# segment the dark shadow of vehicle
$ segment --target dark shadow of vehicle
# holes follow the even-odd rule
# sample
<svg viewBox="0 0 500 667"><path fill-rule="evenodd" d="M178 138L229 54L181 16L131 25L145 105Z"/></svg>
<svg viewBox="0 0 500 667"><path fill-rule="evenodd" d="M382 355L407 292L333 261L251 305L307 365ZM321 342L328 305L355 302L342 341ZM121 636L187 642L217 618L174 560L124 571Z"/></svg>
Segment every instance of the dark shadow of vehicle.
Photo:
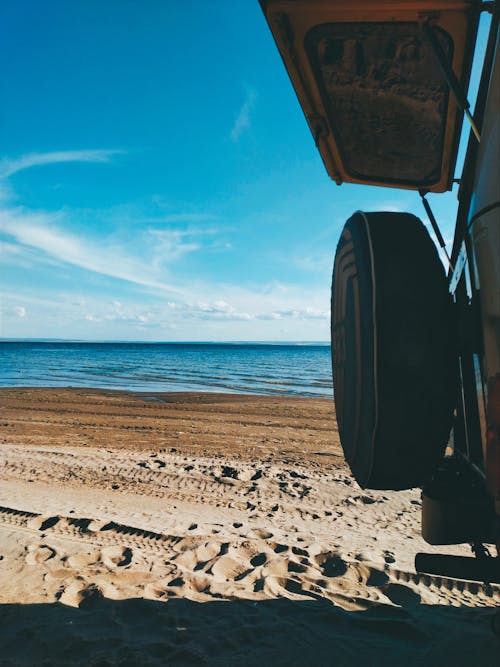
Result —
<svg viewBox="0 0 500 667"><path fill-rule="evenodd" d="M492 607L475 608L420 604L419 595L405 596L401 607L375 603L364 611L347 611L325 600L313 600L217 601L202 603L177 598L162 602L139 599L113 600L91 596L79 609L59 604L5 604L0 607L1 636L0 643L0 665L91 665L102 667L109 665L150 665L285 666L316 667L330 665L345 667L370 666L426 667L495 666L500 654L500 643L491 630Z"/></svg>

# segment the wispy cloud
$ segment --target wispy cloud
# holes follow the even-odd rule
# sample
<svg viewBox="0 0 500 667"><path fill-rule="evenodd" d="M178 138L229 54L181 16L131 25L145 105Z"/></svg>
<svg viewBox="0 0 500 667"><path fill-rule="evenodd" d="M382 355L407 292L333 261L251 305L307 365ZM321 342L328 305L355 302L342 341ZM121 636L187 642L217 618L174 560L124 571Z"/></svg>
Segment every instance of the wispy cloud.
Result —
<svg viewBox="0 0 500 667"><path fill-rule="evenodd" d="M153 216L142 219L142 222L159 224L162 223L188 223L209 222L217 220L217 216L207 213L178 213L176 214L171 214L154 217Z"/></svg>
<svg viewBox="0 0 500 667"><path fill-rule="evenodd" d="M110 162L113 157L126 152L121 150L110 150L99 149L95 150L86 150L58 151L42 153L33 153L24 155L17 158L5 158L0 161L0 178L6 178L22 170L33 167L59 163L79 162L100 163L105 163Z"/></svg>
<svg viewBox="0 0 500 667"><path fill-rule="evenodd" d="M182 291L165 280L165 272L159 270L166 262L174 260L189 252L197 250L200 245L187 238L193 234L188 230L142 230L143 241L149 249L149 256L141 256L135 246L132 251L118 245L112 235L96 240L67 231L74 221L70 211L53 213L33 211L21 206L12 205L13 194L8 185L8 177L20 171L37 166L70 162L109 163L114 156L125 151L100 149L92 150L58 151L43 153L33 153L18 157L0 159L0 232L11 238L4 242L2 256L5 261L13 260L18 265L27 265L42 261L46 263L65 263L103 275L178 295ZM213 218L204 214L185 214L172 216L172 222L194 222ZM211 233L209 229L203 233Z"/></svg>
<svg viewBox="0 0 500 667"><path fill-rule="evenodd" d="M250 127L251 121L251 113L256 103L257 95L255 91L251 89L248 89L245 99L236 117L230 132L230 140L236 143L239 139L242 133Z"/></svg>
<svg viewBox="0 0 500 667"><path fill-rule="evenodd" d="M0 211L0 231L12 237L24 247L37 249L50 258L107 276L172 293L180 293L179 289L159 279L146 262L129 255L120 248L109 243L103 242L97 243L67 232L58 223L62 222L62 214L33 213L20 208Z"/></svg>
<svg viewBox="0 0 500 667"><path fill-rule="evenodd" d="M188 254L220 247L226 249L231 247L215 224L198 224L220 219L208 212L178 209L158 211L158 218L136 206L124 206L118 211L79 211L66 208L58 212L33 210L16 204L16 195L9 187L8 176L31 167L69 161L110 162L117 151L70 151L36 154L0 161L0 232L3 236L2 261L34 271L39 267L48 268L51 276L60 276L61 269L67 274L67 265L140 287L139 293L115 282L111 287L92 278L88 284L82 279L78 291L85 290L83 295L72 291L71 280L66 294L41 282L35 282L26 290L19 284L11 293L3 295L6 334L24 335L35 330L41 335L52 335L56 327L69 336L127 336L129 331L152 332L163 330L185 339L272 337L277 319L282 332L290 322L299 331L326 331L327 313L323 310L329 296L321 290L311 291L296 285L273 282L242 285L203 279L203 262L186 265L179 261ZM250 94L242 108L234 128L234 141L249 124L254 95ZM128 222L134 220L132 243ZM96 225L104 218L108 225ZM121 299L110 300L110 294Z"/></svg>
<svg viewBox="0 0 500 667"><path fill-rule="evenodd" d="M170 230L149 230L149 234L154 243L154 248L153 265L156 267L171 261L176 260L188 253L199 249L200 245L194 241L186 240L192 235L190 231Z"/></svg>

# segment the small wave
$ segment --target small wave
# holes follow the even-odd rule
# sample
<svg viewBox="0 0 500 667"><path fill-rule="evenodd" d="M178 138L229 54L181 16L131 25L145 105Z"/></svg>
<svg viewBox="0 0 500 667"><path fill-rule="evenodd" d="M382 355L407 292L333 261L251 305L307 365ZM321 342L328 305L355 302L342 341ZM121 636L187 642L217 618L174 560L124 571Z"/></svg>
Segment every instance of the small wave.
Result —
<svg viewBox="0 0 500 667"><path fill-rule="evenodd" d="M10 346L0 345L0 354L4 352L0 365L0 386L58 386L99 387L147 391L224 391L235 393L332 397L332 380L328 373L330 351L328 346L286 345L244 345L100 344L56 345L36 343Z"/></svg>

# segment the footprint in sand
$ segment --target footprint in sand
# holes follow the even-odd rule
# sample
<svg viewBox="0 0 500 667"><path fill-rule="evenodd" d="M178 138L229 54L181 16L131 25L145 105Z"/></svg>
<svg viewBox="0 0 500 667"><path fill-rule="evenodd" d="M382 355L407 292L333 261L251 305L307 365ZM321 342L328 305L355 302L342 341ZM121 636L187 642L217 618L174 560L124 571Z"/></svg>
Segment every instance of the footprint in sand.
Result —
<svg viewBox="0 0 500 667"><path fill-rule="evenodd" d="M98 532L102 530L104 526L110 523L103 520L99 520L93 519L88 524L86 528L86 532Z"/></svg>
<svg viewBox="0 0 500 667"><path fill-rule="evenodd" d="M79 570L94 565L103 565L110 569L118 567L123 567L131 563L132 557L132 549L120 546L109 546L93 552L74 554L65 559L66 565L72 569Z"/></svg>
<svg viewBox="0 0 500 667"><path fill-rule="evenodd" d="M195 551L191 550L184 551L175 558L175 564L190 571L194 571L199 562L197 557Z"/></svg>
<svg viewBox="0 0 500 667"><path fill-rule="evenodd" d="M131 563L133 554L131 549L127 547L117 546L112 546L108 547L104 547L101 551L102 562L109 568L122 567L126 566Z"/></svg>
<svg viewBox="0 0 500 667"><path fill-rule="evenodd" d="M79 608L89 606L103 597L101 589L94 584L88 584L81 581L74 581L62 591L62 594L60 595L59 602L68 606Z"/></svg>
<svg viewBox="0 0 500 667"><path fill-rule="evenodd" d="M208 542L196 548L195 553L198 562L206 562L211 560L219 555L224 551L223 547L220 543L214 542Z"/></svg>
<svg viewBox="0 0 500 667"><path fill-rule="evenodd" d="M179 550L178 555L172 557L176 568L180 567L185 573L190 573L199 572L210 568L216 558L227 555L228 543L212 542L208 542L201 544L193 539L189 542L185 543Z"/></svg>
<svg viewBox="0 0 500 667"><path fill-rule="evenodd" d="M389 584L382 588L384 594L395 604L402 607L411 607L419 605L421 601L421 596L410 588L401 584Z"/></svg>
<svg viewBox="0 0 500 667"><path fill-rule="evenodd" d="M249 535L253 537L255 537L266 540L271 538L273 537L273 533L265 529L259 528L254 528L249 531Z"/></svg>
<svg viewBox="0 0 500 667"><path fill-rule="evenodd" d="M291 560L288 563L287 568L288 572L293 573L301 574L307 571L307 566L304 565Z"/></svg>
<svg viewBox="0 0 500 667"><path fill-rule="evenodd" d="M51 559L56 555L56 551L52 548L46 545L42 544L43 545L30 545L28 548L28 552L26 556L26 564L33 565L43 563Z"/></svg>
<svg viewBox="0 0 500 667"><path fill-rule="evenodd" d="M240 481L247 482L253 480L255 476L254 474L254 470L250 468L251 469L244 469L240 471L239 470L238 477L237 477Z"/></svg>
<svg viewBox="0 0 500 667"><path fill-rule="evenodd" d="M334 552L324 552L315 557L315 561L319 566L323 576L330 578L343 576L347 571L347 564L340 556L340 555Z"/></svg>
<svg viewBox="0 0 500 667"><path fill-rule="evenodd" d="M59 521L61 517L57 516L48 517L42 516L38 516L31 519L27 522L27 527L35 530L44 531L51 528L56 525Z"/></svg>
<svg viewBox="0 0 500 667"><path fill-rule="evenodd" d="M185 582L183 578L179 576L170 581L167 585L170 587L179 587L184 586Z"/></svg>
<svg viewBox="0 0 500 667"><path fill-rule="evenodd" d="M292 546L292 552L294 555L307 557L309 556L309 552L305 549L296 546Z"/></svg>
<svg viewBox="0 0 500 667"><path fill-rule="evenodd" d="M250 559L250 564L254 567L259 567L263 565L267 562L267 554L263 553L258 553Z"/></svg>
<svg viewBox="0 0 500 667"><path fill-rule="evenodd" d="M68 557L66 562L70 568L79 570L80 569L97 563L101 561L101 551L97 551L92 553L79 554L75 554Z"/></svg>
<svg viewBox="0 0 500 667"><path fill-rule="evenodd" d="M239 475L239 471L235 468L231 466L222 466L220 476L224 478L238 479Z"/></svg>
<svg viewBox="0 0 500 667"><path fill-rule="evenodd" d="M249 562L251 558L262 552L268 545L260 540L249 540L247 539L239 543L234 543L229 545L228 552L231 555L245 561Z"/></svg>
<svg viewBox="0 0 500 667"><path fill-rule="evenodd" d="M264 580L263 591L269 597L286 597L290 599L310 599L311 595L303 589L301 582L284 576L266 576Z"/></svg>
<svg viewBox="0 0 500 667"><path fill-rule="evenodd" d="M354 496L350 496L346 498L341 501L343 505L357 505L362 504L366 505L373 504L379 501L367 495L358 495Z"/></svg>
<svg viewBox="0 0 500 667"><path fill-rule="evenodd" d="M168 592L164 589L155 584L148 584L144 589L144 598L154 600L162 600L168 597Z"/></svg>
<svg viewBox="0 0 500 667"><path fill-rule="evenodd" d="M212 566L211 571L216 581L226 581L239 579L244 573L248 572L248 567L246 563L239 559L233 557L229 555L225 555L216 560Z"/></svg>
<svg viewBox="0 0 500 667"><path fill-rule="evenodd" d="M267 563L269 554L264 551L266 545L249 540L246 540L239 544L229 545L228 549L212 559L210 566L206 571L207 574L212 576L215 583L218 584L226 582L239 582L244 579L250 583L245 586L251 585L252 587L256 578L260 576L260 568ZM250 576L250 580L246 579Z"/></svg>

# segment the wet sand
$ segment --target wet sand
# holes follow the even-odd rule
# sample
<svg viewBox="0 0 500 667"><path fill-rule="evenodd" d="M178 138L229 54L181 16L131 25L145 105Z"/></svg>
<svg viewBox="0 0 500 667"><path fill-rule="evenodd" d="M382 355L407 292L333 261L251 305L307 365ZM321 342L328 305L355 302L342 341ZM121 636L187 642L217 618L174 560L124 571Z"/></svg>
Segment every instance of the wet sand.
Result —
<svg viewBox="0 0 500 667"><path fill-rule="evenodd" d="M192 393L134 393L81 389L0 389L2 481L0 487L0 611L3 630L0 642L0 665L70 664L135 665L497 665L500 645L490 629L492 615L500 602L500 587L414 573L413 560L418 551L469 554L468 546L435 548L425 544L419 535L420 497L418 489L397 493L362 491L352 479L343 461L331 400Z"/></svg>

